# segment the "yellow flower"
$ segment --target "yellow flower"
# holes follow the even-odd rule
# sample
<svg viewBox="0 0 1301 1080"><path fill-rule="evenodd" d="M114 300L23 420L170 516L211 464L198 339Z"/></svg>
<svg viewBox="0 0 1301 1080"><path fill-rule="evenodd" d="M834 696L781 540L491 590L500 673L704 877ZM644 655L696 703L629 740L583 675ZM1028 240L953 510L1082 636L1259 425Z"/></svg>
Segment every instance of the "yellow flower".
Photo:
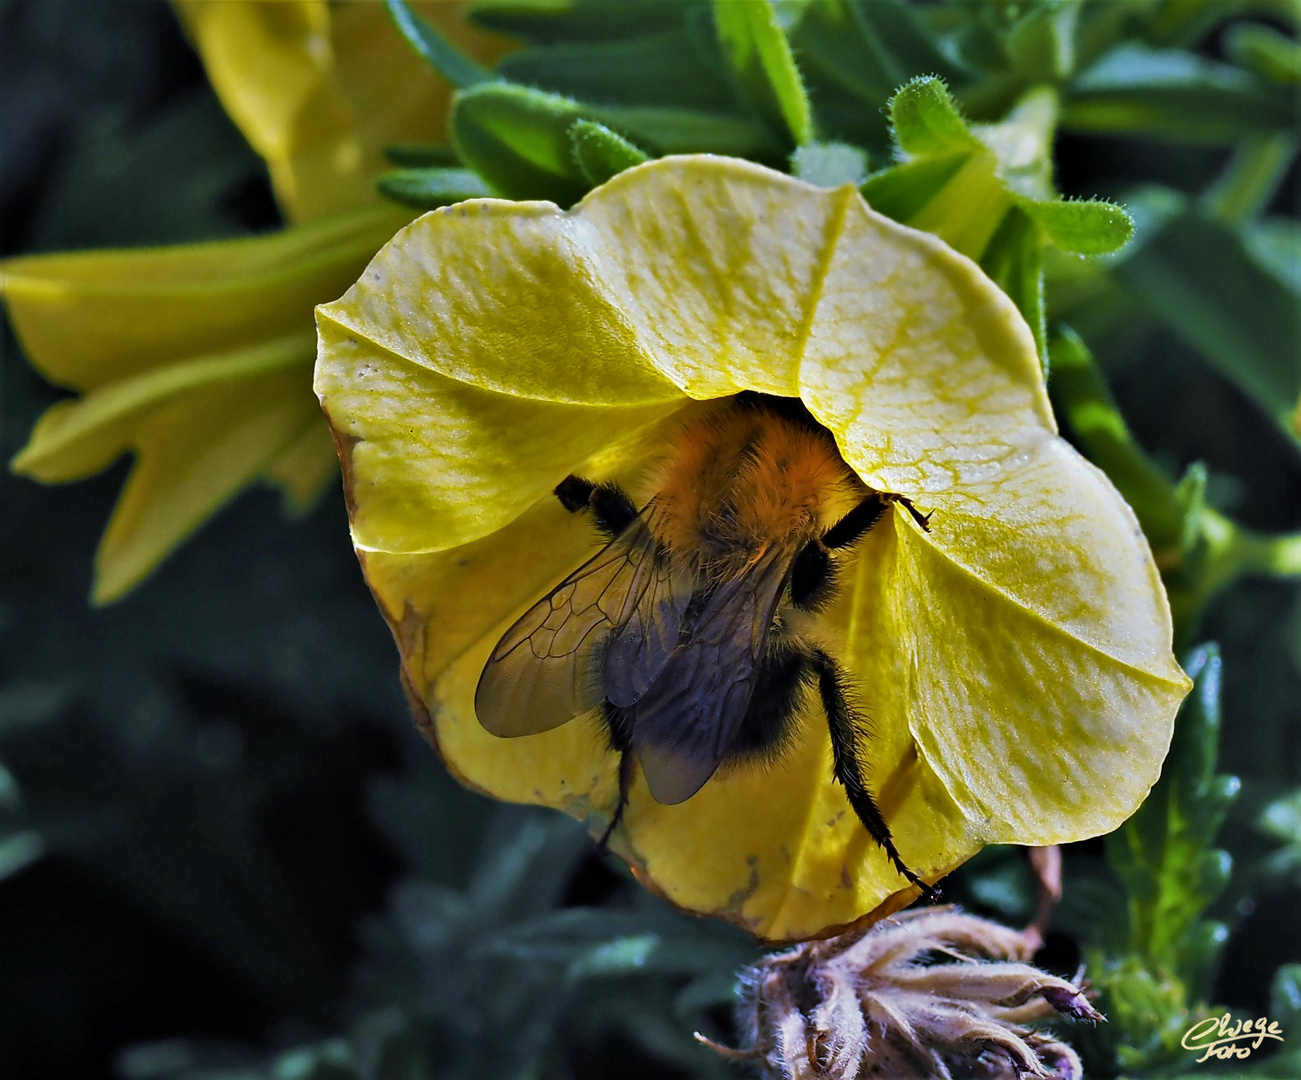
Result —
<svg viewBox="0 0 1301 1080"><path fill-rule="evenodd" d="M798 398L833 437L844 460L869 488L903 495L934 516L929 534L898 504L857 544L833 605L821 618L820 639L845 669L870 724L867 777L905 863L932 882L990 842L1048 845L1108 832L1133 812L1157 777L1188 681L1172 657L1170 616L1155 565L1132 513L1104 476L1057 435L1031 333L1008 299L971 262L936 239L873 213L853 188L820 189L749 163L714 157L667 158L624 172L565 213L548 203L469 202L424 216L399 233L342 300L319 307L316 387L341 447L355 546L401 652L404 678L447 765L466 783L500 799L556 806L602 830L618 802L617 755L608 752L594 714L520 739L494 738L475 719L474 690L493 646L514 620L598 548L591 527L564 510L550 492L568 474L617 482L644 496L644 472L688 416L742 390ZM777 764L722 772L680 805L656 803L639 775L612 847L645 882L685 909L728 917L767 939L801 939L899 908L916 895L859 823L833 773L827 725L813 709Z"/></svg>
<svg viewBox="0 0 1301 1080"><path fill-rule="evenodd" d="M205 65L210 80L225 109L269 168L278 200L291 220L305 221L375 201L374 177L385 168L383 147L405 141L446 142L446 119L453 89L420 59L396 30L383 2L328 4L323 0L296 2L175 0L175 5ZM507 50L506 40L477 30L463 19L464 0L413 5L420 15L465 52L491 65Z"/></svg>
<svg viewBox="0 0 1301 1080"><path fill-rule="evenodd" d="M10 467L43 482L67 482L98 472L129 449L137 460L96 555L95 601L110 602L138 584L165 555L238 491L259 477L282 487L291 508L304 508L335 474L335 456L309 385L313 355L312 306L343 289L411 213L378 204L373 185L384 144L404 140L432 141L442 136L451 89L418 60L379 4L182 2L177 5L225 107L270 168L278 199L295 228L257 239L138 251L111 251L17 258L0 263L0 293L29 360L47 379L84 395L48 410ZM454 35L463 4L432 4L425 15ZM482 50L486 34L465 42Z"/></svg>

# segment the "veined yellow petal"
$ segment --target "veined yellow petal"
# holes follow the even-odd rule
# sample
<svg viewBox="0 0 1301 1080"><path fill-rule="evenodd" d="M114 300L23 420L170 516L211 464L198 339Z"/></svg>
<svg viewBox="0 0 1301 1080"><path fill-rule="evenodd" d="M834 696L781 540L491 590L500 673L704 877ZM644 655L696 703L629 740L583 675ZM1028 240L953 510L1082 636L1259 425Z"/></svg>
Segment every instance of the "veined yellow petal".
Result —
<svg viewBox="0 0 1301 1080"><path fill-rule="evenodd" d="M429 713L425 729L462 780L500 798L554 805L601 827L617 805L616 758L595 715L521 739L494 738L475 719L473 691L503 630L594 550L545 492L570 469L605 477L587 457L621 430L642 426L615 456L615 478L626 484L674 443L673 399L637 397L650 370L687 398L711 399L745 390L800 396L865 483L913 498L920 512L935 512L928 534L899 506L855 547L835 608L812 619L806 633L839 659L865 718L866 776L905 863L934 880L992 840L1039 844L1094 834L1123 820L1156 778L1187 681L1172 658L1170 617L1148 547L1124 501L1056 433L1031 333L1007 298L970 261L929 236L879 217L849 188L827 192L746 163L707 158L665 159L625 172L570 211L492 201L424 218L394 240L345 300L321 310L316 384L341 443L356 545L402 652L406 682ZM895 909L915 894L863 828L834 779L827 723L814 695L792 747L776 764L720 773L683 804L659 805L638 777L614 845L643 880L683 907L725 916L770 939L806 937Z"/></svg>
<svg viewBox="0 0 1301 1080"><path fill-rule="evenodd" d="M315 386L343 451L355 544L368 550L396 552L434 551L467 543L501 527L543 496L579 464L626 433L662 418L679 406L681 399L618 407L541 401L481 388L412 362L333 320L332 308L322 309L319 324L321 354L330 360L318 365Z"/></svg>
<svg viewBox="0 0 1301 1080"><path fill-rule="evenodd" d="M0 289L17 335L33 365L52 382L85 391L181 359L241 348L301 330L314 303L335 295L352 281L382 244L410 215L390 208L376 207L263 237L158 249L92 252L21 257L0 263Z"/></svg>
<svg viewBox="0 0 1301 1080"><path fill-rule="evenodd" d="M815 416L835 434L846 462L873 488L916 496L982 480L1007 460L1055 435L1056 429L1030 330L1006 294L991 285L977 265L928 234L900 226L868 209L860 199L846 192L844 210L810 326L799 392Z"/></svg>
<svg viewBox="0 0 1301 1080"><path fill-rule="evenodd" d="M69 482L101 470L132 443L136 429L152 411L178 396L291 368L297 369L301 387L306 391L313 344L310 333L301 332L223 355L195 359L159 368L95 389L81 399L56 403L39 419L27 444L10 463L13 470L47 483Z"/></svg>
<svg viewBox="0 0 1301 1080"><path fill-rule="evenodd" d="M96 558L95 603L109 603L137 584L174 546L260 473L299 436L317 408L301 372L292 369L226 385L205 387L202 393L182 396L163 405L133 430L137 459L103 537Z"/></svg>
<svg viewBox="0 0 1301 1080"><path fill-rule="evenodd" d="M363 341L368 351L388 354L459 381L520 398L595 405L629 405L680 399L682 393L648 361L637 336L588 253L604 237L586 222L560 213L551 203L507 203L495 200L472 200L427 214L393 238L344 298L317 309L322 332ZM413 296L437 298L436 302L393 305L391 292L396 281Z"/></svg>
<svg viewBox="0 0 1301 1080"><path fill-rule="evenodd" d="M861 565L890 585L858 613L868 636L904 658L909 678L889 682L872 676L884 648L863 653L858 666L877 689L877 724L904 726L983 841L1044 845L1078 840L1113 830L1136 809L1159 774L1179 704L1192 686L1171 653L1172 627L1169 609L1146 541L1132 512L1103 475L1061 440L1053 439L996 477L935 502L930 534L924 534L899 510L899 542L889 562Z"/></svg>

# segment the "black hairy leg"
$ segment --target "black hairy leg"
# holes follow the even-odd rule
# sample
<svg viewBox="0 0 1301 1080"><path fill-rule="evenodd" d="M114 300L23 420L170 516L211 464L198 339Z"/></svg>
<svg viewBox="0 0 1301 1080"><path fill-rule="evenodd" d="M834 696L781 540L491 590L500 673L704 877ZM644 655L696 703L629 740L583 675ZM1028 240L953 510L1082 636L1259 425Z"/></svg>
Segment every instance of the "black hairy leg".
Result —
<svg viewBox="0 0 1301 1080"><path fill-rule="evenodd" d="M589 510L599 530L610 539L614 539L624 532L638 516L638 511L630 496L615 483L596 483L570 474L553 491L564 508L572 513Z"/></svg>
<svg viewBox="0 0 1301 1080"><path fill-rule="evenodd" d="M856 718L846 698L842 675L834 660L820 649L811 649L806 658L817 679L819 691L827 717L833 750L834 774L845 790L851 806L868 832L884 850L901 875L921 890L924 897L933 901L939 898L940 892L936 887L925 882L904 863L896 848L889 828L862 779L863 765L859 750Z"/></svg>
<svg viewBox="0 0 1301 1080"><path fill-rule="evenodd" d="M820 537L806 543L797 554L792 566L790 586L790 600L795 608L805 611L817 611L829 601L834 591L836 566L830 553L850 546L867 534L879 521L890 503L897 502L905 507L924 531L929 532L930 514L921 514L907 497L888 493L871 493L852 510Z"/></svg>
<svg viewBox="0 0 1301 1080"><path fill-rule="evenodd" d="M604 701L602 705L602 718L606 726L611 749L619 753L619 796L615 811L598 843L598 852L607 851L610 838L621 823L628 799L633 776L634 760L631 750L632 719L628 710Z"/></svg>

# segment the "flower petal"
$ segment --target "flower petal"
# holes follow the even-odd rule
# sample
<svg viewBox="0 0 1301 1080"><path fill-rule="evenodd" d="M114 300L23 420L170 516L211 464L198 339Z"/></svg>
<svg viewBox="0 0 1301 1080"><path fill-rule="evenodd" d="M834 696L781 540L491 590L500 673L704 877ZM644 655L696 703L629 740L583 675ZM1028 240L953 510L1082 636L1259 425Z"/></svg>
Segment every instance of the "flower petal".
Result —
<svg viewBox="0 0 1301 1080"><path fill-rule="evenodd" d="M185 395L164 405L132 430L137 459L97 551L94 601L104 604L122 595L146 576L176 544L269 465L300 434L317 409L300 371L291 370L223 386L209 386L200 394Z"/></svg>
<svg viewBox="0 0 1301 1080"><path fill-rule="evenodd" d="M668 445L681 396L704 399L750 390L799 396L835 436L846 460L872 487L911 496L933 519L929 535L900 506L857 545L839 603L808 631L842 662L871 731L864 742L869 782L906 864L933 881L992 839L1042 844L1097 831L1127 814L1155 778L1186 681L1170 654L1170 620L1150 554L1130 512L1107 482L1057 436L1031 333L1010 302L972 263L935 239L874 214L851 187L828 192L747 163L692 157L657 161L624 172L567 213L545 205L484 201L429 215L401 233L342 302L320 309L317 385L342 447L357 547L402 651L407 682L430 715L425 728L461 779L498 797L557 806L602 826L617 802L616 758L595 715L528 738L495 739L476 722L472 695L492 646L517 616L593 552L545 493L568 470L587 471L603 442L627 433L606 464L626 484L658 436ZM790 752L774 765L721 773L682 805L660 806L637 778L614 847L650 885L688 909L721 914L769 938L805 937L901 906L914 893L857 821L833 775L826 718L812 699Z"/></svg>
<svg viewBox="0 0 1301 1080"><path fill-rule="evenodd" d="M351 510L352 536L359 549L405 553L436 551L466 543L501 527L543 497L582 462L627 433L673 412L678 402L617 408L538 401L490 391L409 362L332 320L329 309L320 309L320 360L314 383L339 444Z"/></svg>
<svg viewBox="0 0 1301 1080"><path fill-rule="evenodd" d="M1173 659L1169 610L1146 542L1131 511L1103 476L1060 439L1052 439L1016 467L981 485L970 486L921 507L935 512L927 535L897 508L898 543L886 559L863 563L861 572L883 583L859 609L852 666L873 690L876 729L910 730L919 751L983 841L1041 845L1072 841L1111 831L1134 811L1160 773L1179 704L1192 685Z"/></svg>
<svg viewBox="0 0 1301 1080"><path fill-rule="evenodd" d="M342 290L410 214L381 206L260 238L137 251L110 251L22 257L0 263L0 288L16 333L34 367L54 383L85 391L178 360L249 346L302 329L313 304Z"/></svg>
<svg viewBox="0 0 1301 1080"><path fill-rule="evenodd" d="M162 367L97 388L80 399L60 402L48 409L38 421L27 444L11 462L11 469L46 483L59 483L82 478L106 467L133 442L136 430L148 415L173 398L201 393L207 388L242 381L289 368L298 368L304 391L307 383L306 366L313 351L310 335L301 332L244 349Z"/></svg>
<svg viewBox="0 0 1301 1080"><path fill-rule="evenodd" d="M305 514L315 505L331 479L338 476L338 457L329 429L318 412L312 412L302 431L267 467L264 473L265 479L281 488L284 494L286 512L295 515Z"/></svg>

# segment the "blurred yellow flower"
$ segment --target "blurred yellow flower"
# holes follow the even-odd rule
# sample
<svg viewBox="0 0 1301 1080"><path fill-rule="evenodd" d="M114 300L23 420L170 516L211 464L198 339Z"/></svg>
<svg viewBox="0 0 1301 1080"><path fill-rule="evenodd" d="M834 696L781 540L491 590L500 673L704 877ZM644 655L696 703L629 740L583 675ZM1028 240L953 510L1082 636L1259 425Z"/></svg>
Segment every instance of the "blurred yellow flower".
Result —
<svg viewBox="0 0 1301 1080"><path fill-rule="evenodd" d="M868 488L905 495L934 516L929 534L898 503L855 547L832 604L818 619L818 643L840 662L870 724L866 775L905 864L933 882L987 843L1054 844L1108 832L1133 812L1159 774L1178 704L1191 685L1172 657L1170 614L1150 552L1131 511L1104 476L1057 435L1031 333L1011 302L974 264L935 238L875 214L852 187L823 190L746 162L714 157L666 158L623 173L565 213L550 204L478 200L425 215L394 237L343 299L319 308L316 387L341 448L354 543L401 652L404 677L429 736L460 780L497 798L559 807L602 832L618 804L618 767L595 712L537 735L501 739L475 718L475 685L503 631L598 548L591 526L567 513L551 492L567 474L617 482L637 494L685 419L742 390L800 399ZM808 715L778 763L721 772L679 805L659 804L638 775L612 847L646 883L683 908L723 916L768 939L801 939L902 907L916 894L863 828L834 777L827 723Z"/></svg>
<svg viewBox="0 0 1301 1080"><path fill-rule="evenodd" d="M267 161L278 200L291 221L306 221L377 200L373 179L384 169L383 147L405 141L444 143L452 88L422 61L399 34L381 0L345 3L173 0L223 106L256 151ZM491 65L507 51L507 40L478 30L464 20L465 0L411 5L424 18L464 52Z"/></svg>
<svg viewBox="0 0 1301 1080"><path fill-rule="evenodd" d="M139 583L170 550L243 487L258 477L282 487L291 507L306 507L335 473L335 457L309 385L314 346L310 310L354 280L371 256L411 214L379 203L373 187L385 144L401 141L435 142L443 139L451 89L415 56L380 4L179 0L176 5L225 108L269 166L277 197L293 228L253 239L149 250L92 252L17 258L0 263L0 291L17 335L34 367L53 382L84 395L50 408L10 467L44 482L67 482L98 472L129 449L137 460L97 553L94 600L111 602ZM501 54L500 41L461 25L462 3L435 3L422 10L427 18L481 57Z"/></svg>

